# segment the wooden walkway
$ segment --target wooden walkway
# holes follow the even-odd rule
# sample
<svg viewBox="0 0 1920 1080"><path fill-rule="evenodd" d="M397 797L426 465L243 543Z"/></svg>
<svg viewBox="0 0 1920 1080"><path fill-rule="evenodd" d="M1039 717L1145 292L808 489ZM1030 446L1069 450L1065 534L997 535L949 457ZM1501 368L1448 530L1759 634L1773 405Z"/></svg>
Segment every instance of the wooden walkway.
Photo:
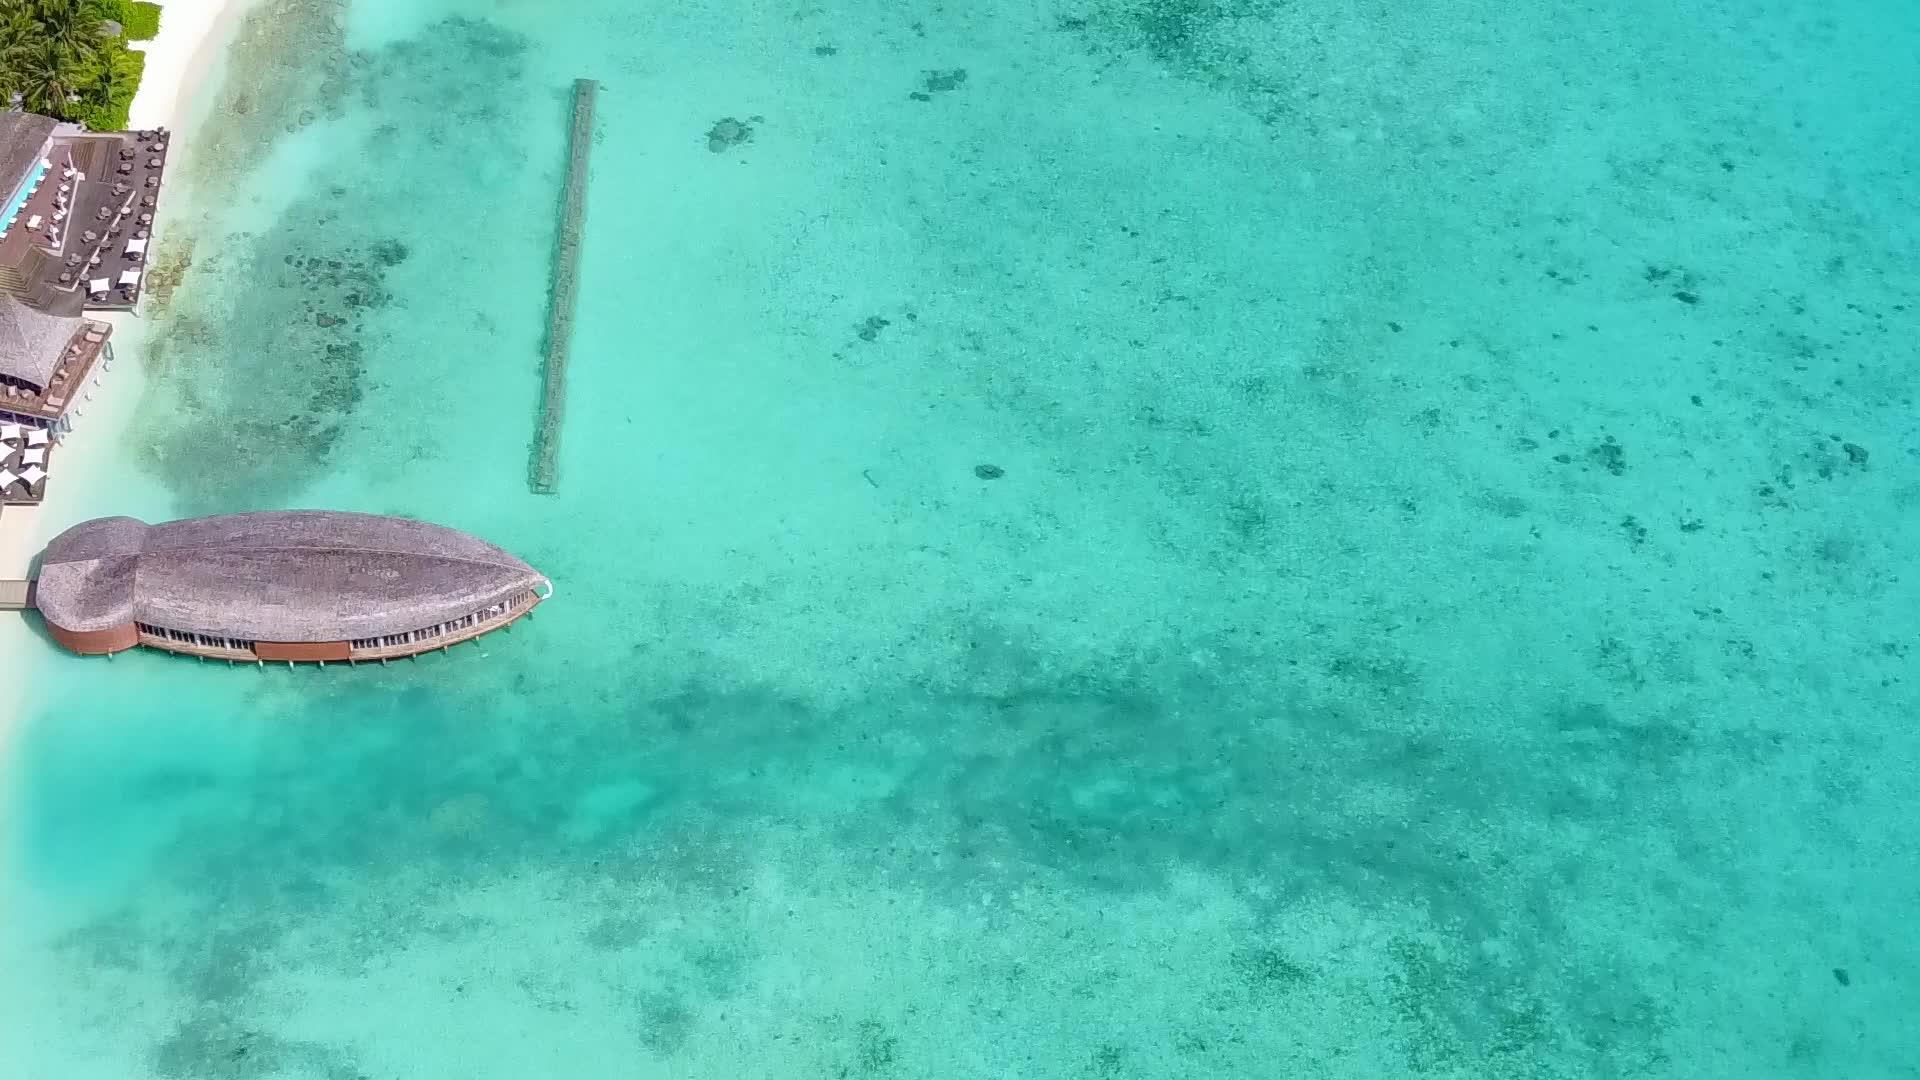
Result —
<svg viewBox="0 0 1920 1080"><path fill-rule="evenodd" d="M546 339L543 404L540 423L536 433L529 479L530 489L537 494L553 494L557 488L557 461L565 401L565 377L577 298L579 257L583 231L597 83L590 79L575 79L568 165L552 274L549 327Z"/></svg>
<svg viewBox="0 0 1920 1080"><path fill-rule="evenodd" d="M32 609L32 582L26 580L0 579L0 611L20 611Z"/></svg>

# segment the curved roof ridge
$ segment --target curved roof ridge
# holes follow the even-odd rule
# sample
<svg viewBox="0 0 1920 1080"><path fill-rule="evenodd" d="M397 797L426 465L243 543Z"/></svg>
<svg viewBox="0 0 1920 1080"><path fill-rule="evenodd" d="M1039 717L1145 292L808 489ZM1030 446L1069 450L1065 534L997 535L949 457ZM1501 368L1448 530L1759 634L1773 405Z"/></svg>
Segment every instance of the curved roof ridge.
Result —
<svg viewBox="0 0 1920 1080"><path fill-rule="evenodd" d="M306 545L301 544L235 545L232 550L268 553L285 553L289 552L373 554L393 555L413 559L426 558L477 566L532 570L531 566L510 553L500 551L508 561L478 559L442 552L423 552L387 547L326 543ZM170 548L144 548L133 556L137 559L196 551L207 545L194 544Z"/></svg>

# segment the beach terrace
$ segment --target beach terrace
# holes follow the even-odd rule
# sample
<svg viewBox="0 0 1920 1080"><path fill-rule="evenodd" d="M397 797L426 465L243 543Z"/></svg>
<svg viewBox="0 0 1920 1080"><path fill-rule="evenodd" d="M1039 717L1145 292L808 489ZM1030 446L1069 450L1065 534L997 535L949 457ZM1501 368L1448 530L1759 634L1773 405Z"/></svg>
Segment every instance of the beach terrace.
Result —
<svg viewBox="0 0 1920 1080"><path fill-rule="evenodd" d="M0 191L10 192L0 214L0 288L32 308L55 315L74 316L86 311L132 310L140 297L171 135L163 129L95 134L33 113L0 113Z"/></svg>

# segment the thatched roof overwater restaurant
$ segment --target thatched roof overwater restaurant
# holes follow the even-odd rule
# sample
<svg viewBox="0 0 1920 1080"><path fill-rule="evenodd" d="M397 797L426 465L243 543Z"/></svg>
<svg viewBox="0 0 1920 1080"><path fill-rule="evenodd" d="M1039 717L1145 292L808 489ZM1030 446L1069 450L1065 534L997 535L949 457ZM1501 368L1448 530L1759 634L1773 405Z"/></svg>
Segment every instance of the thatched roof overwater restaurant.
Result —
<svg viewBox="0 0 1920 1080"><path fill-rule="evenodd" d="M155 526L122 516L84 522L57 536L44 552L35 600L54 638L78 653L108 653L141 644L225 660L383 660L445 647L511 623L552 592L548 580L515 556L465 533L410 519L329 511L281 511L191 519Z"/></svg>
<svg viewBox="0 0 1920 1080"><path fill-rule="evenodd" d="M23 386L46 387L62 358L62 351L67 347L82 324L81 319L48 315L31 309L10 296L0 295L0 377L9 377Z"/></svg>

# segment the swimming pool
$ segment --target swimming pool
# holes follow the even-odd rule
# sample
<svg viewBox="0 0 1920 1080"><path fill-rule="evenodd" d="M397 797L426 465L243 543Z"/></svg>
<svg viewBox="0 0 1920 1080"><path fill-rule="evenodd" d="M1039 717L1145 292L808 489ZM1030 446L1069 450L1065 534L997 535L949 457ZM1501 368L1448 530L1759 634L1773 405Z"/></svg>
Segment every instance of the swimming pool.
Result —
<svg viewBox="0 0 1920 1080"><path fill-rule="evenodd" d="M11 229L23 205L51 167L50 163L43 159L36 167L32 175L18 190L8 205L4 214L0 214L0 220L5 224L0 227L0 231L6 231Z"/></svg>

